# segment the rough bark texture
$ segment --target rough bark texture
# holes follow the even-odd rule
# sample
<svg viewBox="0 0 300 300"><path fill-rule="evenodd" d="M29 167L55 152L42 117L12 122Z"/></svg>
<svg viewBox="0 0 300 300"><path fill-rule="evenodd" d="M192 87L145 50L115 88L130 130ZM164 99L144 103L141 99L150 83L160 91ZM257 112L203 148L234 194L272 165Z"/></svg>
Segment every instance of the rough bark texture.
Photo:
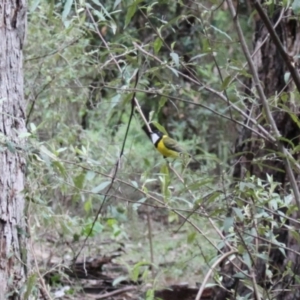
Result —
<svg viewBox="0 0 300 300"><path fill-rule="evenodd" d="M283 137L292 142L295 146L299 145L300 131L299 126L292 120L290 112L299 118L299 101L293 102L293 94L288 93L295 90L294 84L286 84L284 76L288 72L286 66L272 40L269 37L266 43L262 44L269 33L260 19L256 19L254 41L254 48L257 52L253 58L265 93L268 98L276 124ZM291 189L283 160L278 154L278 149L276 143L267 142L258 137L251 131L243 128L236 144L235 152L240 154L234 170L234 177L238 180L243 180L247 174L254 175L262 179L266 179L266 174L272 175L275 181L281 183L276 192L283 196L289 194ZM273 245L267 250L260 240L260 251L269 254L267 262L273 272L273 277L271 281L265 276L266 260L256 259L254 270L256 281L259 286L268 290L272 295L272 299L283 300L300 299L300 288L298 279L300 275L300 257L291 251L286 251L286 257ZM300 53L300 32L299 23L289 10L282 15L280 9L270 17L274 25L280 18L280 22L275 30L288 54L293 58ZM244 284L232 276L238 272L232 264L228 263L221 266L221 272L224 277L223 284L228 290L220 289L214 299L234 299L239 295L246 295L252 293L251 289L246 288ZM254 90L253 82L249 80L246 92L252 99L247 105L249 116L253 117L271 133L266 121L261 103L250 93ZM295 251L300 252L300 245L285 226L272 230L277 240ZM285 225L292 226L296 231L300 224L287 220ZM245 270L245 265L236 259L236 265ZM288 217L299 219L299 213L295 212ZM242 231L245 224L238 224L236 228ZM298 174L294 174L299 186L300 179ZM299 163L299 152L293 155ZM285 147L291 148L290 144L286 142ZM235 290L234 294L228 291ZM287 267L290 263L291 269ZM275 98L279 93L280 97ZM256 298L251 295L251 299Z"/></svg>
<svg viewBox="0 0 300 300"><path fill-rule="evenodd" d="M19 134L26 131L25 122L25 104L23 90L22 48L23 48L26 19L26 5L25 0L0 0L0 144L1 148L0 155L0 299L22 299L19 293L25 282L27 261L26 257L26 244L24 208L24 173L25 161L21 151L16 150L22 145L23 141L19 138Z"/></svg>

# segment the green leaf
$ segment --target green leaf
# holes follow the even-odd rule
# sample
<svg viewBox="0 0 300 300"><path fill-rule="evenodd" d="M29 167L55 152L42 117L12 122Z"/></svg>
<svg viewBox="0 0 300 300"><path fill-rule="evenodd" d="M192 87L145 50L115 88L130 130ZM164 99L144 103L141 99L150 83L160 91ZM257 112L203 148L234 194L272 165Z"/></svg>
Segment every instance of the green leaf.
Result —
<svg viewBox="0 0 300 300"><path fill-rule="evenodd" d="M140 265L138 264L136 264L133 269L132 271L132 275L131 278L133 281L137 281L138 277L139 277L140 269Z"/></svg>
<svg viewBox="0 0 300 300"><path fill-rule="evenodd" d="M233 275L234 278L245 279L246 277L245 272L238 272Z"/></svg>
<svg viewBox="0 0 300 300"><path fill-rule="evenodd" d="M30 132L32 133L36 132L37 128L35 124L34 123L30 123L29 127L30 125Z"/></svg>
<svg viewBox="0 0 300 300"><path fill-rule="evenodd" d="M101 7L101 8L104 12L107 17L111 18L110 14L109 13L99 0L92 0L95 4Z"/></svg>
<svg viewBox="0 0 300 300"><path fill-rule="evenodd" d="M295 0L294 2L293 0L292 6L291 4L292 10L293 10L295 14L299 14L300 12L300 0Z"/></svg>
<svg viewBox="0 0 300 300"><path fill-rule="evenodd" d="M296 240L299 245L300 243L300 237L299 233L291 228L289 231L292 235L295 240Z"/></svg>
<svg viewBox="0 0 300 300"><path fill-rule="evenodd" d="M173 72L176 77L179 77L177 70L171 67L169 69Z"/></svg>
<svg viewBox="0 0 300 300"><path fill-rule="evenodd" d="M41 0L35 0L31 5L29 10L31 14L36 8L37 8Z"/></svg>
<svg viewBox="0 0 300 300"><path fill-rule="evenodd" d="M54 8L54 2L56 1L52 0L49 0L50 4L48 9L48 13L47 16L50 20L53 14Z"/></svg>
<svg viewBox="0 0 300 300"><path fill-rule="evenodd" d="M28 278L26 284L26 291L24 295L24 300L28 300L35 284L36 284L37 275L35 274L31 274Z"/></svg>
<svg viewBox="0 0 300 300"><path fill-rule="evenodd" d="M171 52L170 55L175 64L178 69L180 65L179 61L179 57L177 53L173 52Z"/></svg>
<svg viewBox="0 0 300 300"><path fill-rule="evenodd" d="M19 138L27 138L33 135L29 132L22 132L20 133L19 134Z"/></svg>
<svg viewBox="0 0 300 300"><path fill-rule="evenodd" d="M84 236L88 236L90 234L90 236L92 237L96 235L94 234L101 233L103 229L103 225L98 221L96 221L93 227L93 230L92 227L92 224L94 223L90 223L83 227L81 233ZM92 230L92 232L90 233L91 230L92 229Z"/></svg>
<svg viewBox="0 0 300 300"><path fill-rule="evenodd" d="M78 189L82 189L83 188L86 177L86 176L85 172L83 172L74 178L73 179L74 184Z"/></svg>
<svg viewBox="0 0 300 300"><path fill-rule="evenodd" d="M231 37L226 33L218 28L212 25L209 26L217 32L225 36L226 37L231 41L232 41Z"/></svg>
<svg viewBox="0 0 300 300"><path fill-rule="evenodd" d="M118 223L116 219L112 218L111 218L107 220L106 223L108 226L112 227Z"/></svg>
<svg viewBox="0 0 300 300"><path fill-rule="evenodd" d="M132 205L133 209L133 210L137 210L145 201L146 203L147 197L143 197L143 198L139 200L135 203Z"/></svg>
<svg viewBox="0 0 300 300"><path fill-rule="evenodd" d="M137 281L139 277L141 267L146 266L152 265L150 263L146 262L140 262L136 264L135 264L132 271L131 278L133 281Z"/></svg>
<svg viewBox="0 0 300 300"><path fill-rule="evenodd" d="M172 41L171 48L173 52L176 42L177 41L174 41L173 43Z"/></svg>
<svg viewBox="0 0 300 300"><path fill-rule="evenodd" d="M78 242L80 238L80 235L78 233L74 233L73 237L73 241L76 242Z"/></svg>
<svg viewBox="0 0 300 300"><path fill-rule="evenodd" d="M104 227L103 226L100 222L97 221L94 225L93 232L94 234L99 233L101 233Z"/></svg>
<svg viewBox="0 0 300 300"><path fill-rule="evenodd" d="M160 131L167 135L168 135L168 134L165 128L157 122L155 121L153 121L152 124Z"/></svg>
<svg viewBox="0 0 300 300"><path fill-rule="evenodd" d="M155 55L156 54L158 54L159 50L160 52L161 47L163 44L162 39L159 37L157 37L154 42L153 45Z"/></svg>
<svg viewBox="0 0 300 300"><path fill-rule="evenodd" d="M295 123L296 123L299 128L300 128L300 122L298 116L297 117L294 113L290 113L290 116Z"/></svg>
<svg viewBox="0 0 300 300"><path fill-rule="evenodd" d="M284 80L286 84L289 82L291 75L291 73L289 72L285 72L284 76Z"/></svg>
<svg viewBox="0 0 300 300"><path fill-rule="evenodd" d="M139 187L139 186L137 182L135 181L131 181L132 186L134 186L137 190Z"/></svg>
<svg viewBox="0 0 300 300"><path fill-rule="evenodd" d="M187 243L189 244L193 243L195 239L197 234L195 233L197 232L193 232L189 234L187 238Z"/></svg>
<svg viewBox="0 0 300 300"><path fill-rule="evenodd" d="M91 199L87 200L84 204L84 209L86 213L89 213L91 211L92 205L92 200Z"/></svg>
<svg viewBox="0 0 300 300"><path fill-rule="evenodd" d="M160 172L160 173L166 176L169 176L169 169L167 164L165 164L161 167Z"/></svg>
<svg viewBox="0 0 300 300"><path fill-rule="evenodd" d="M111 108L113 108L119 103L121 98L121 94L117 94L111 98Z"/></svg>
<svg viewBox="0 0 300 300"><path fill-rule="evenodd" d="M207 203L211 203L215 201L214 200L218 198L222 193L219 191L214 191L214 192L210 194L212 195L209 195L208 199L207 196L204 198L207 198Z"/></svg>
<svg viewBox="0 0 300 300"><path fill-rule="evenodd" d="M149 122L152 122L153 120L154 114L155 116L155 111L151 110L153 111L150 111L149 116Z"/></svg>
<svg viewBox="0 0 300 300"><path fill-rule="evenodd" d="M129 93L131 94L125 95L127 96L123 99L122 104L124 106L131 101L133 94L134 93Z"/></svg>
<svg viewBox="0 0 300 300"><path fill-rule="evenodd" d="M251 268L251 264L252 266L251 259L248 252L244 252L243 255L243 262L247 265L250 270Z"/></svg>
<svg viewBox="0 0 300 300"><path fill-rule="evenodd" d="M88 171L86 174L86 180L89 181L93 180L95 178L96 174L96 173L92 171Z"/></svg>
<svg viewBox="0 0 300 300"><path fill-rule="evenodd" d="M117 24L113 21L111 21L110 24L110 26L113 32L113 34L116 34L117 28Z"/></svg>
<svg viewBox="0 0 300 300"><path fill-rule="evenodd" d="M114 279L112 283L112 286L119 286L117 285L123 281L127 281L128 279L128 277L123 275L124 276L120 276Z"/></svg>
<svg viewBox="0 0 300 300"><path fill-rule="evenodd" d="M113 6L113 10L114 9L121 3L121 0L115 0L115 2Z"/></svg>
<svg viewBox="0 0 300 300"><path fill-rule="evenodd" d="M199 190L200 187L208 184L212 182L213 182L213 178L204 178L204 179L194 182L186 186L190 190ZM201 203L202 201L202 199L198 201ZM217 191L219 196L220 192ZM214 192L210 194L216 193ZM207 197L206 195L205 198Z"/></svg>
<svg viewBox="0 0 300 300"><path fill-rule="evenodd" d="M231 227L232 227L234 223L234 219L231 217L226 217L224 220L224 225L223 223L224 231L227 232L228 232Z"/></svg>
<svg viewBox="0 0 300 300"><path fill-rule="evenodd" d="M57 155L58 154L64 152L69 148L67 147L63 147L56 150Z"/></svg>
<svg viewBox="0 0 300 300"><path fill-rule="evenodd" d="M221 88L223 90L225 90L228 86L231 80L231 76L230 75L226 77L223 82Z"/></svg>
<svg viewBox="0 0 300 300"><path fill-rule="evenodd" d="M163 176L161 176L159 177L161 182L161 190L164 197L164 201L167 202L168 202L169 198L171 194L169 189L170 179L169 169L168 164L165 164L161 167L160 172Z"/></svg>
<svg viewBox="0 0 300 300"><path fill-rule="evenodd" d="M169 223L173 223L173 222L177 223L179 222L179 218L178 215L173 212L170 212L168 216L168 221Z"/></svg>
<svg viewBox="0 0 300 300"><path fill-rule="evenodd" d="M124 28L128 27L127 26L130 22L135 13L136 13L137 7L136 3L131 4L128 8L127 13L125 19L125 24Z"/></svg>
<svg viewBox="0 0 300 300"><path fill-rule="evenodd" d="M58 161L54 161L53 160L52 165L55 166L62 176L65 176L66 175L66 171L63 165Z"/></svg>
<svg viewBox="0 0 300 300"><path fill-rule="evenodd" d="M160 109L162 108L166 105L165 104L168 100L166 97L162 96L159 101L158 111L162 110Z"/></svg>
<svg viewBox="0 0 300 300"><path fill-rule="evenodd" d="M92 189L91 192L94 193L98 193L104 189L111 184L111 181L107 181L103 182L97 186Z"/></svg>
<svg viewBox="0 0 300 300"><path fill-rule="evenodd" d="M242 221L244 220L244 216L243 212L240 208L234 207L233 208L233 209L239 219Z"/></svg>
<svg viewBox="0 0 300 300"><path fill-rule="evenodd" d="M54 160L57 160L57 156L55 155L50 151L43 145L40 147L41 154L45 154L50 158Z"/></svg>
<svg viewBox="0 0 300 300"><path fill-rule="evenodd" d="M190 62L194 60L208 55L210 53L201 53L203 54L199 54L193 57L189 60Z"/></svg>
<svg viewBox="0 0 300 300"><path fill-rule="evenodd" d="M63 22L65 21L70 12L73 2L73 0L66 0L64 7L63 13L62 14L62 18Z"/></svg>
<svg viewBox="0 0 300 300"><path fill-rule="evenodd" d="M148 289L146 293L146 300L152 300L156 299L155 296L154 289Z"/></svg>

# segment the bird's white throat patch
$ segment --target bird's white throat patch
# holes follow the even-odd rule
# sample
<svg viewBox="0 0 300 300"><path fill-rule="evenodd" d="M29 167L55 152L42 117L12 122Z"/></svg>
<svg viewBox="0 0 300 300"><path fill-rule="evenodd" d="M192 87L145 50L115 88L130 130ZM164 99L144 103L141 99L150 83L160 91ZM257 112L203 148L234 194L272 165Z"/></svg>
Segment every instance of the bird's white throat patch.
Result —
<svg viewBox="0 0 300 300"><path fill-rule="evenodd" d="M160 137L157 133L153 133L152 131L151 136L151 138L154 145L160 138Z"/></svg>

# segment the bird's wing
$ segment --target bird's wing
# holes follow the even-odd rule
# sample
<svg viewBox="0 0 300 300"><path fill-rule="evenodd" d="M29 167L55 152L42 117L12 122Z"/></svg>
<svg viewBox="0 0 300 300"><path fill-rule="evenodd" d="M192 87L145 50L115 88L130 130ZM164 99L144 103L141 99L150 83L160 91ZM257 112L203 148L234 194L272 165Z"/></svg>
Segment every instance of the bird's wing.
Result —
<svg viewBox="0 0 300 300"><path fill-rule="evenodd" d="M171 150L181 153L183 152L183 150L178 144L176 141L169 137L167 137L163 139L163 141L166 147Z"/></svg>

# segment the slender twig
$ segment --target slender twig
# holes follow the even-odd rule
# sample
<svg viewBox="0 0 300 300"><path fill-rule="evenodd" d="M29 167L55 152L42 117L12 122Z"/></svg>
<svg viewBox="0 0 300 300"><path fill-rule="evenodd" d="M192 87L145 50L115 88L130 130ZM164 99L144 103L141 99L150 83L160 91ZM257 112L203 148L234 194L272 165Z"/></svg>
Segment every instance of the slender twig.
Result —
<svg viewBox="0 0 300 300"><path fill-rule="evenodd" d="M135 96L136 92L134 92L131 101L131 110L124 137L120 153L118 159L115 164L112 173L111 181L104 196L100 206L94 218L90 229L83 243L78 252L73 259L73 263L75 263L78 257L82 251L88 239L92 233L95 225L105 203L110 191L111 190L116 179L117 173L119 169L121 161L122 158L124 154L125 146L127 139L131 122L133 117L135 104ZM87 10L94 24L98 34L100 38L106 47L110 54L113 60L117 66L121 74L122 72L121 68L118 63L105 40L102 36L88 7L86 7ZM138 83L139 75L138 71L137 73L136 71L135 78L135 83L134 88L136 88Z"/></svg>
<svg viewBox="0 0 300 300"><path fill-rule="evenodd" d="M209 37L206 28L206 26L200 14L199 17L201 21L202 25L203 31L205 35L206 36L210 51L211 56L217 69L218 73L220 79L222 84L223 84L224 81L222 73L216 58L216 56L213 52L213 48ZM230 85L226 85L228 86L224 88L224 94L227 100L227 105L229 109L229 113L231 121L233 119L230 102L227 91L227 87Z"/></svg>
<svg viewBox="0 0 300 300"><path fill-rule="evenodd" d="M223 93L217 91L193 78L178 70L175 71L181 76L187 79L191 82L192 82L196 85L202 87L206 90L214 94L223 100L227 101L227 100ZM164 62L154 55L147 51L141 46L139 45L135 42L133 42L133 44L139 51L152 58L155 60L160 63L160 65L164 66L168 69L172 71L174 71L174 68L170 66L165 62Z"/></svg>
<svg viewBox="0 0 300 300"><path fill-rule="evenodd" d="M136 97L135 96L134 100L136 108L144 122L147 128L150 133L152 132L151 128L146 118L143 113L138 101Z"/></svg>
<svg viewBox="0 0 300 300"><path fill-rule="evenodd" d="M147 218L148 234L149 243L150 253L151 269L152 279L154 279L154 250L153 246L152 231L152 224L150 212L149 207L148 205L146 209L147 214Z"/></svg>
<svg viewBox="0 0 300 300"><path fill-rule="evenodd" d="M258 136L271 142L275 142L277 140L264 128L253 118L249 118L249 117L246 113L233 103L231 103L232 108L242 115L244 117L248 119L248 121L255 125L261 132L261 133L250 127L246 124L240 122L236 120L230 118L220 113L201 103L198 103L174 96L161 93L156 90L148 89L149 90L138 89L134 89L138 92L143 92L147 94L150 94L170 98L168 99L176 100L198 106L202 107L221 117L229 120L234 122L239 125L248 129L255 133ZM124 89L108 85L104 85L104 87L111 89L120 90L124 91ZM126 91L133 91L133 89L131 88L127 88ZM226 98L224 98L223 101L226 101ZM299 169L300 171L300 167L299 165Z"/></svg>
<svg viewBox="0 0 300 300"><path fill-rule="evenodd" d="M153 25L151 21L148 17L144 12L143 10L139 8L139 10L144 17L148 22L152 29L160 39L164 45L170 52L170 53L173 52L173 51L162 36L161 32L158 31L156 26ZM187 67L187 65L180 60L179 59L179 63L182 68L195 80L198 81L198 80L197 76L193 74L191 70Z"/></svg>
<svg viewBox="0 0 300 300"><path fill-rule="evenodd" d="M238 226L235 227L236 231L239 236L240 240L249 256L250 259L252 263L252 266L256 266L255 265L254 259L250 251L248 246L243 238L241 233L238 227ZM254 268L248 267L250 275L250 277L252 281L253 285L253 289L256 296L256 300L260 300L259 293L255 276L255 273L253 269ZM257 237L255 240L258 241ZM245 264L242 260L240 261Z"/></svg>
<svg viewBox="0 0 300 300"><path fill-rule="evenodd" d="M34 249L32 239L30 234L29 237L29 245L33 258L35 269L41 285L41 290L47 300L53 300L44 280L44 277L41 275L40 270L38 263L36 254ZM28 223L29 229L30 231L31 218L29 213L28 215ZM30 204L29 205L28 212L30 209Z"/></svg>
<svg viewBox="0 0 300 300"><path fill-rule="evenodd" d="M128 286L111 292L105 293L106 294L96 296L96 298L97 300L109 298L113 296L114 296L137 289L137 287L133 286Z"/></svg>
<svg viewBox="0 0 300 300"><path fill-rule="evenodd" d="M257 92L265 111L267 120L271 127L274 133L278 146L279 150L283 155L286 169L291 185L294 195L297 206L300 212L300 195L295 177L288 157L289 153L283 145L280 140L282 136L281 135L278 129L275 121L273 117L267 100L260 82L258 74L251 56L249 49L245 40L243 32L239 22L238 16L236 14L235 8L232 0L226 0L231 14L240 40L243 51L248 63L250 70L252 74L254 83L256 87Z"/></svg>
<svg viewBox="0 0 300 300"><path fill-rule="evenodd" d="M253 267L250 271L250 276L252 281L254 292L254 293L256 297L256 298L254 299L259 300L261 299L258 287L256 280L256 276Z"/></svg>
<svg viewBox="0 0 300 300"><path fill-rule="evenodd" d="M136 52L133 50L129 50L127 51L126 51L118 55L112 56L114 57L107 60L99 67L99 71L102 70L113 61L114 63L115 61L115 60L128 55L129 54Z"/></svg>
<svg viewBox="0 0 300 300"><path fill-rule="evenodd" d="M84 36L82 35L81 35L76 38L75 38L71 41L65 45L55 50L40 56L37 56L24 60L25 63L29 61L36 60L50 56L62 51L70 46L71 46L81 39Z"/></svg>
<svg viewBox="0 0 300 300"><path fill-rule="evenodd" d="M122 74L122 70L113 53L110 49L109 45L108 44L102 35L94 19L93 15L92 15L88 6L86 6L86 9L90 17L93 22L95 29L98 35L108 51L113 61L114 61L120 72L120 74Z"/></svg>
<svg viewBox="0 0 300 300"><path fill-rule="evenodd" d="M31 99L31 106L28 113L26 117L26 126L28 125L30 118L35 106L36 102L36 101L41 93L50 85L52 84L52 83L56 78L54 77L46 83L39 92L34 95L33 99Z"/></svg>
<svg viewBox="0 0 300 300"><path fill-rule="evenodd" d="M213 221L205 210L203 206L200 206L200 208L203 213L219 236L229 249L233 250L233 246L228 242L226 238L223 234L215 224L215 222ZM185 187L189 194L195 199L195 196L187 186L184 181L175 169L169 164L168 165L169 167L177 177L182 183ZM184 219L187 220L187 218Z"/></svg>
<svg viewBox="0 0 300 300"><path fill-rule="evenodd" d="M99 30L98 26L96 26L96 23L88 7L86 7L87 10L95 26L95 28L100 38L104 44L106 48L110 54L111 58L115 63L121 73L122 73L122 70L119 64L114 55L105 39L103 37L100 31ZM151 129L144 115L136 98L134 93L133 101L132 105L134 105L137 107L138 111L145 123L150 133L151 131ZM135 87L136 89L136 84ZM135 94L135 91L134 92Z"/></svg>
<svg viewBox="0 0 300 300"><path fill-rule="evenodd" d="M129 118L121 149L118 160L117 161L114 166L113 173L111 179L111 181L104 196L100 206L97 212L90 229L83 243L76 256L74 257L73 262L75 263L78 257L85 246L86 243L88 239L92 233L97 220L102 210L104 203L105 203L110 191L111 190L116 179L117 173L119 169L121 161L122 158L124 154L125 146L127 139L131 122L134 112L134 107L135 91L134 93L131 100L131 110ZM138 72L134 75L136 76L135 81L135 88L136 88L138 81Z"/></svg>
<svg viewBox="0 0 300 300"><path fill-rule="evenodd" d="M232 250L230 251L225 253L217 260L215 262L211 267L207 273L206 274L205 278L204 278L202 283L200 287L196 297L195 300L200 300L203 292L207 283L208 283L209 278L210 278L212 273L219 264L228 257L234 254L236 254L239 252L236 250Z"/></svg>

